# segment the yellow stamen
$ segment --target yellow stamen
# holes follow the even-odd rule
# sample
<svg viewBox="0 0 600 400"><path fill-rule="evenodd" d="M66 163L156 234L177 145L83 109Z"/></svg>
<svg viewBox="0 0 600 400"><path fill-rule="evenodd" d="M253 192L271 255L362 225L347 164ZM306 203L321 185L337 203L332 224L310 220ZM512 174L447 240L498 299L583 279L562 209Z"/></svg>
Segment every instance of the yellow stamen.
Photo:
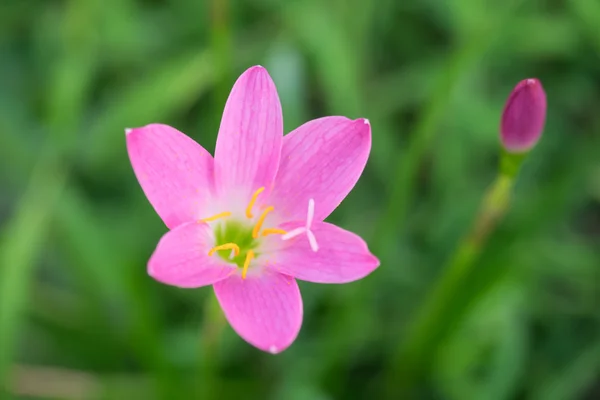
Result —
<svg viewBox="0 0 600 400"><path fill-rule="evenodd" d="M217 251L224 250L233 250L236 257L237 256L238 256L240 252L240 249L238 245L234 243L227 243L225 244L219 245L209 250L208 255L211 256Z"/></svg>
<svg viewBox="0 0 600 400"><path fill-rule="evenodd" d="M201 219L200 221L204 222L208 222L216 220L220 218L228 217L231 216L231 212L226 211L212 216L207 218Z"/></svg>
<svg viewBox="0 0 600 400"><path fill-rule="evenodd" d="M246 258L244 262L242 273L242 279L245 279L249 265L251 261L254 257L255 255L253 251L249 249L246 255Z"/></svg>
<svg viewBox="0 0 600 400"><path fill-rule="evenodd" d="M262 231L262 236L266 236L272 234L279 234L283 235L287 233L287 232L281 229L273 228L267 228Z"/></svg>
<svg viewBox="0 0 600 400"><path fill-rule="evenodd" d="M246 216L249 218L253 218L252 209L257 199L259 194L264 191L265 187L260 188L254 192L248 205L246 209Z"/></svg>
<svg viewBox="0 0 600 400"><path fill-rule="evenodd" d="M264 221L268 213L274 210L274 207L270 206L269 205L263 212L260 216L256 224L253 229L252 233L252 237L255 239L258 238L258 235Z"/></svg>

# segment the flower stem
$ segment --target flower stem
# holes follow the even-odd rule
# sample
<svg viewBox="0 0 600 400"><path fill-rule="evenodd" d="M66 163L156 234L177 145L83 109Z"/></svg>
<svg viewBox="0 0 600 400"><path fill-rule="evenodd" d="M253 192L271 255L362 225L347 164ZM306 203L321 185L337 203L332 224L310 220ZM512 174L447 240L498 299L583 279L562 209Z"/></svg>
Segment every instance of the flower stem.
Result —
<svg viewBox="0 0 600 400"><path fill-rule="evenodd" d="M200 347L200 360L199 364L201 377L200 384L203 386L198 389L203 394L200 398L219 398L218 393L218 372L217 349L222 332L226 324L226 321L215 296L211 295L206 300L204 311L205 318L202 328L202 333Z"/></svg>
<svg viewBox="0 0 600 400"><path fill-rule="evenodd" d="M206 3L209 5L210 27L210 47L213 58L214 67L218 74L217 83L214 93L213 103L217 109L222 109L229 95L233 61L232 54L234 54L232 42L231 14L230 12L231 6L229 0L212 0ZM214 122L218 129L220 121L220 112L215 112L215 118Z"/></svg>
<svg viewBox="0 0 600 400"><path fill-rule="evenodd" d="M450 331L455 320L450 321L448 317L451 311L452 301L464 288L464 282L473 270L475 263L485 244L488 237L509 208L511 195L516 176L522 162L526 154L511 154L504 152L501 156L498 176L485 194L478 214L468 233L463 238L456 249L442 275L421 309L417 314L413 324L409 330L406 339L401 345L394 361L395 364L391 370L390 383L397 391L399 382L402 389L407 390L418 380L418 376L426 366L427 361L435 356L439 344Z"/></svg>
<svg viewBox="0 0 600 400"><path fill-rule="evenodd" d="M396 165L392 166L394 183L390 190L389 198L383 206L385 211L381 215L373 232L377 235L376 241L373 237L373 253L380 257L383 265L394 262L386 249L394 247L394 242L398 237L398 229L406 229L408 215L415 192L415 187L420 166L438 131L438 126L445 116L453 95L465 77L469 75L474 65L480 61L488 49L507 27L507 22L512 17L524 0L511 0L504 3L503 7L499 8L499 13L493 21L466 35L464 43L455 53L451 55L443 69L445 73L440 76L435 87L431 100L425 109L416 127L406 150L401 157L397 158Z"/></svg>
<svg viewBox="0 0 600 400"><path fill-rule="evenodd" d="M68 179L68 173L51 146L47 146L40 155L38 161L31 174L26 192L23 196L13 217L2 228L0 244L0 398L11 398L4 391L11 377L13 363L19 346L23 339L20 335L27 312L28 298L35 275L35 269L43 251L44 240L49 231L55 208L62 196Z"/></svg>

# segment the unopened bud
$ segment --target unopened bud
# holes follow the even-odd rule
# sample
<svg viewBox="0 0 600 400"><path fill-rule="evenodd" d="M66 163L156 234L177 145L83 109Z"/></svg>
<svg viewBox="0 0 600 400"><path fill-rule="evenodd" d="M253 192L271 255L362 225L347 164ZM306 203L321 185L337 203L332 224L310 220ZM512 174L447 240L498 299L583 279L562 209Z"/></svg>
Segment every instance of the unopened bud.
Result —
<svg viewBox="0 0 600 400"><path fill-rule="evenodd" d="M515 153L523 153L528 151L535 146L541 136L545 124L547 103L546 99L546 95L540 81L536 79L527 79L518 83L510 95L505 105L502 116L500 132L502 145L508 152Z"/></svg>

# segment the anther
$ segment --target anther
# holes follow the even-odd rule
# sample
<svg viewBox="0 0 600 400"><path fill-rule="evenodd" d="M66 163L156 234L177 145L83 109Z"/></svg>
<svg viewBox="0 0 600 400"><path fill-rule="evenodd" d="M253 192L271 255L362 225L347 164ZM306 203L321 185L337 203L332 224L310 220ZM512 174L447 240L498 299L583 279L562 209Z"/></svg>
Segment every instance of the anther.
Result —
<svg viewBox="0 0 600 400"><path fill-rule="evenodd" d="M246 209L246 214L247 218L253 218L252 209L260 193L264 191L265 187L260 188L254 192L248 205Z"/></svg>
<svg viewBox="0 0 600 400"><path fill-rule="evenodd" d="M253 229L252 233L252 237L255 239L258 238L259 232L266 217L268 213L274 210L274 207L270 206L263 211L263 212L260 216L256 224Z"/></svg>
<svg viewBox="0 0 600 400"><path fill-rule="evenodd" d="M232 250L236 256L239 255L240 249L238 245L234 243L228 243L220 245L219 245L209 250L208 255L208 256L212 256L216 251L225 250Z"/></svg>
<svg viewBox="0 0 600 400"><path fill-rule="evenodd" d="M213 221L218 219L227 217L231 216L231 212L226 211L212 216L207 218L202 219L199 221L204 222L208 222Z"/></svg>
<svg viewBox="0 0 600 400"><path fill-rule="evenodd" d="M287 232L285 230L274 228L267 228L262 231L262 236L265 236L273 234L278 234L285 235Z"/></svg>
<svg viewBox="0 0 600 400"><path fill-rule="evenodd" d="M244 263L242 273L242 279L245 279L246 277L247 271L251 261L254 257L255 255L253 251L252 250L248 250Z"/></svg>

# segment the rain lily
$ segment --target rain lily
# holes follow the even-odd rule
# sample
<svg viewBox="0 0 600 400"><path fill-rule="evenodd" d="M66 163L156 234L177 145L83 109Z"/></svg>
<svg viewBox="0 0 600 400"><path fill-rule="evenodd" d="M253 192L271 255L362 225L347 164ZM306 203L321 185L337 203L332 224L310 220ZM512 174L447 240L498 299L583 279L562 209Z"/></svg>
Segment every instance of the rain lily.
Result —
<svg viewBox="0 0 600 400"><path fill-rule="evenodd" d="M302 300L296 279L319 283L345 283L363 278L379 266L379 262L359 236L323 221L340 203L355 185L366 164L371 144L370 123L365 119L351 120L344 117L327 117L309 121L284 137L281 106L274 83L264 68L256 66L244 72L236 82L226 103L219 131L214 158L196 142L174 128L159 123L126 130L127 149L136 176L149 201L170 230L161 238L148 264L148 274L159 282L185 288L213 285L216 296L230 325L245 340L261 350L276 353L283 351L295 340L300 329L303 312Z"/></svg>
<svg viewBox="0 0 600 400"><path fill-rule="evenodd" d="M518 83L511 93L505 105L501 120L501 140L502 144L507 151L511 153L525 153L535 146L542 134L544 128L546 116L546 95L539 79L525 79Z"/></svg>

